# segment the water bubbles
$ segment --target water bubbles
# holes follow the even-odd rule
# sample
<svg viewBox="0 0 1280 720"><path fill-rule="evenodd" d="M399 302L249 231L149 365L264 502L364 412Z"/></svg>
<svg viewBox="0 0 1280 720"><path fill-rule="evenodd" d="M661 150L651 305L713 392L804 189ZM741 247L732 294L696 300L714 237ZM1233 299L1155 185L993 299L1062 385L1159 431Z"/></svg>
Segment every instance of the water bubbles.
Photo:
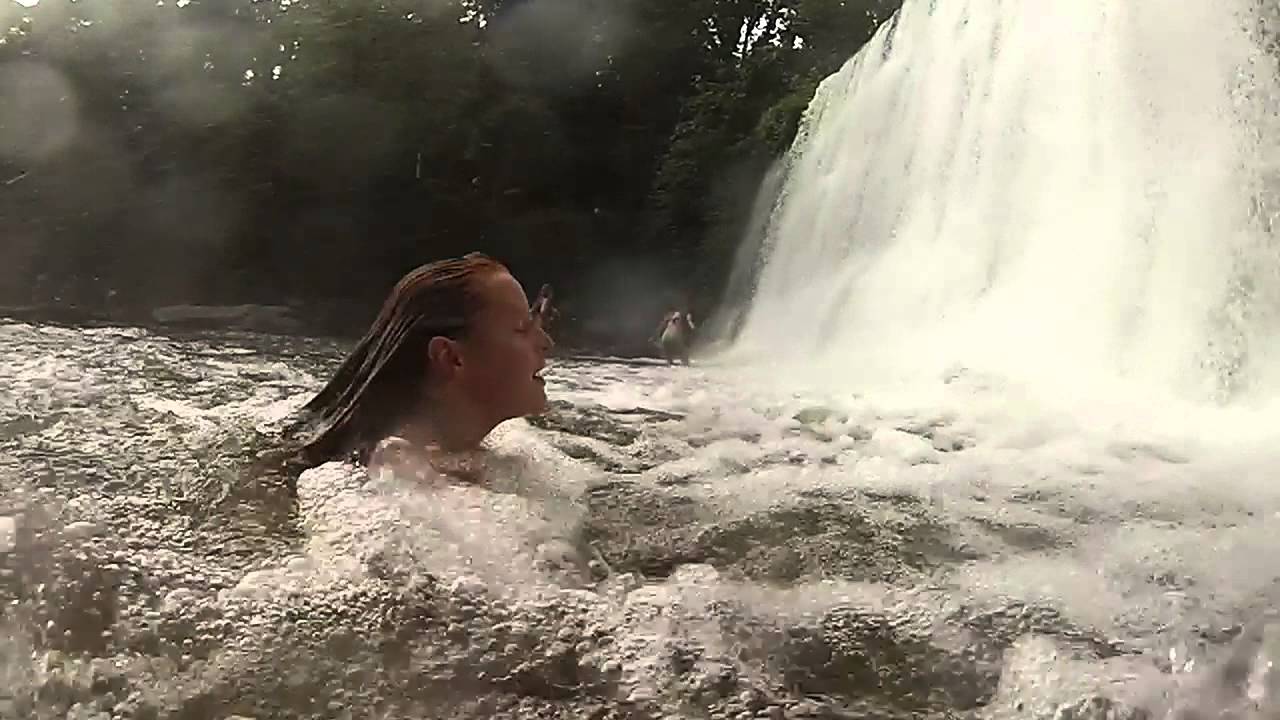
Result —
<svg viewBox="0 0 1280 720"><path fill-rule="evenodd" d="M1179 636L1174 623L1155 630L1147 621L1209 617L1223 628L1248 605L1250 591L1222 560L1228 539L1259 528L1274 538L1275 493L1250 495L1247 515L1222 496L1183 492L1238 473L1218 472L1200 452L1154 453L1108 429L1095 439L1061 423L1038 424L1008 408L952 412L863 398L796 421L801 410L834 403L776 398L708 370L697 380L662 371L619 377L605 365L563 367L575 404L537 431L517 422L494 438L494 486L445 487L373 478L340 463L303 475L278 524L235 525L254 507L241 499L193 520L191 506L206 504L197 479L175 500L154 482L154 473L216 476L208 467L270 408L311 388L323 373L299 360L272 370L273 352L294 353L276 340L252 352L230 352L240 340L178 342L142 335L1 335L17 394L42 376L62 424L29 427L10 442L23 462L53 462L47 497L76 496L40 533L37 568L23 567L23 593L42 593L34 608L110 608L109 616L61 614L32 620L60 648L79 643L120 663L101 694L85 683L59 710L110 696L132 712L175 716L185 704L216 700L253 717L289 717L334 703L356 710L396 700L406 716L434 716L443 697L467 713L585 717L633 701L652 717L679 716L686 707L711 717L776 717L779 710L869 705L887 713L921 706L965 712L993 696L1052 714L1089 696L1124 704L1127 698L1077 685L1080 678L1109 682L1142 672L1116 658L1131 652L1141 664L1168 653L1141 643ZM849 437L839 467L795 465L789 458L833 450L812 428ZM1204 648L1175 654L1180 677L1202 675L1215 657ZM597 440L610 451L571 462L556 449L576 436ZM1121 478L1116 495L1082 487L1071 466L1096 465L1093 483ZM703 383L726 407L695 406L683 383ZM92 542L67 536L72 521L99 525ZM936 465L911 465L911 454L924 447L937 448ZM1151 601L1173 585L1185 596L1164 610ZM689 482L667 486L656 481L676 465ZM673 386L661 402L645 393L646 382ZM1265 559L1266 543L1237 546ZM103 492L104 478L120 478L121 488ZM1052 538L1028 553L1017 544Z"/></svg>
<svg viewBox="0 0 1280 720"><path fill-rule="evenodd" d="M74 539L85 540L92 538L102 533L102 528L94 523L86 521L76 521L63 528L63 533L66 537Z"/></svg>

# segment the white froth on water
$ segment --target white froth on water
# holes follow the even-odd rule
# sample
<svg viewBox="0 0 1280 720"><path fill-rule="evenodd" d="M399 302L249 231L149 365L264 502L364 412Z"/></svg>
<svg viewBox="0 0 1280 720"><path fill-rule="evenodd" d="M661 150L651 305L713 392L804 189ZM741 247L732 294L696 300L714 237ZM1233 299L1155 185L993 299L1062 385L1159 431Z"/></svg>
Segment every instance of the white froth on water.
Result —
<svg viewBox="0 0 1280 720"><path fill-rule="evenodd" d="M268 608L347 602L346 588L409 587L430 574L448 594L493 596L534 616L559 607L613 633L616 649L591 651L592 663L612 660L638 693L662 691L671 644L692 637L716 663L760 639L724 633L707 611L725 600L785 627L816 627L845 609L872 624L880 618L963 654L968 639L952 619L1021 603L1052 609L1068 624L1120 638L1145 667L1173 652L1182 668L1213 653L1183 644L1201 629L1217 632L1258 615L1277 598L1280 489L1272 480L1280 454L1265 423L1251 426L1246 408L1215 409L1223 423L1203 425L1210 412L1165 418L1159 413L1099 409L1092 415L1040 401L1023 386L990 373L959 372L948 382L827 389L790 387L751 368L705 365L686 367L564 363L547 383L557 406L547 431L521 420L504 425L492 440L487 481L476 485L423 482L333 464L303 474L296 489L303 540L248 574L219 566L186 574L161 609L180 617L215 591L228 617L259 622ZM60 420L31 424L11 413L11 447L28 455L75 447L99 463L120 462L119 453L183 454L192 431L214 437L274 419L319 382L297 365L246 357L242 367L204 362L218 346L117 332L109 336L30 328L0 330L18 334L1 366L14 399L46 394ZM860 581L807 576L783 590L732 576L733 561L717 573L704 566L675 567L668 579L612 578L579 590L581 576L541 562L539 546L573 533L585 516L579 495L594 481L645 500L683 495L704 514L690 524L694 533L781 522L818 495L826 511L845 505L882 539L894 537L899 520L914 521L894 502L900 497L972 556L945 559L926 575ZM1129 663L1073 659L1047 643L1026 639L1002 663L1009 674L1000 703L1051 707L1084 684L1128 684ZM116 497L88 478L66 505L65 521L91 521L105 531L145 540L138 518L172 511L153 502ZM833 539L830 547L876 562L876 551L896 558L912 549L863 542L856 534ZM188 550L141 550L135 556L164 577L194 560ZM747 538L766 552L783 543L803 544L805 529L789 527ZM218 385L187 396L191 378ZM107 543L108 536L65 541ZM147 494L142 483L123 492Z"/></svg>
<svg viewBox="0 0 1280 720"><path fill-rule="evenodd" d="M1099 411L1094 422L1077 411L1040 403L966 377L916 393L889 393L882 386L861 394L772 394L752 370L696 369L656 370L647 380L666 387L661 395L640 387L608 394L616 405L638 404L676 417L667 428L675 438L721 435L727 439L696 443L685 456L641 478L666 479L675 472L688 479L682 490L718 504L726 518L793 503L802 492L851 490L917 498L980 550L993 556L960 566L943 581L960 596L979 600L1011 597L1050 604L1081 624L1124 635L1221 623L1276 596L1280 567L1269 561L1280 549L1280 485L1274 482L1280 454L1264 415L1220 409L1221 426L1203 426L1205 416L1168 418ZM1050 547L1019 549L994 547L988 534L972 532L972 523L1010 528L1055 539ZM600 400L596 394L565 391L576 404ZM794 463L766 461L788 452ZM714 406L695 398L702 394L718 398Z"/></svg>
<svg viewBox="0 0 1280 720"><path fill-rule="evenodd" d="M548 463L549 449L521 422L499 429L472 465L478 476L470 481L449 480L424 463L413 472L368 469L336 461L303 472L297 482L299 513L308 538L305 555L274 569L250 575L236 592L253 595L285 580L296 589L387 575L479 583L495 596L529 596L583 584L590 557L582 557L573 544L583 510L577 502L587 476L566 457Z"/></svg>

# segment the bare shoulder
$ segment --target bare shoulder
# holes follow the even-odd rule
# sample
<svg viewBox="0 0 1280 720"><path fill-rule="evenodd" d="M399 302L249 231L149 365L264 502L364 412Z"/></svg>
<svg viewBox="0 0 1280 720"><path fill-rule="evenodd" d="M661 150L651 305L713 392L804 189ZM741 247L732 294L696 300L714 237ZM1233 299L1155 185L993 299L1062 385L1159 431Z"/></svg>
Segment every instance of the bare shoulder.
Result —
<svg viewBox="0 0 1280 720"><path fill-rule="evenodd" d="M422 448L418 447L401 437L391 436L379 442L370 453L368 460L368 469L371 477L393 477L403 479L415 478L424 480L436 474L427 455Z"/></svg>

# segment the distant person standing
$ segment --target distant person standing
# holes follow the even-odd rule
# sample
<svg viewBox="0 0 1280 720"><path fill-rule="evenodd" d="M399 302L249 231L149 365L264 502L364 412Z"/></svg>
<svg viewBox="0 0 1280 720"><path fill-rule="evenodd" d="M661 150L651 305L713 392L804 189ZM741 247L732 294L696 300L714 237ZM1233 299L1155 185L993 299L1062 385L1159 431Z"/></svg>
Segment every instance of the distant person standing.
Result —
<svg viewBox="0 0 1280 720"><path fill-rule="evenodd" d="M549 329L551 325L559 314L558 310L552 304L554 292L552 286L548 283L543 283L535 299L530 308L531 315L538 321L544 330Z"/></svg>
<svg viewBox="0 0 1280 720"><path fill-rule="evenodd" d="M677 310L667 313L664 317L653 338L657 343L668 364L673 364L678 357L686 366L690 364L689 351L695 326L691 314L686 311Z"/></svg>

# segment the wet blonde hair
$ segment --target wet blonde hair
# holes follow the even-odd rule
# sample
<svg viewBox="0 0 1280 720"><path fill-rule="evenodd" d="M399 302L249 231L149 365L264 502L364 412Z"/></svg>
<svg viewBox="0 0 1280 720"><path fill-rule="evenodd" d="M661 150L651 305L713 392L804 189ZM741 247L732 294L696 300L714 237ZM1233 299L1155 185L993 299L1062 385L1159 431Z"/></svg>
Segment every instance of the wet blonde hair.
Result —
<svg viewBox="0 0 1280 720"><path fill-rule="evenodd" d="M372 325L326 385L302 408L299 420L290 433L296 440L292 461L308 467L353 456L364 462L374 446L414 413L422 409L429 380L428 343L435 337L462 338L481 305L478 281L494 273L508 272L504 265L482 253L473 253L460 257L425 264L404 275L393 288Z"/></svg>

